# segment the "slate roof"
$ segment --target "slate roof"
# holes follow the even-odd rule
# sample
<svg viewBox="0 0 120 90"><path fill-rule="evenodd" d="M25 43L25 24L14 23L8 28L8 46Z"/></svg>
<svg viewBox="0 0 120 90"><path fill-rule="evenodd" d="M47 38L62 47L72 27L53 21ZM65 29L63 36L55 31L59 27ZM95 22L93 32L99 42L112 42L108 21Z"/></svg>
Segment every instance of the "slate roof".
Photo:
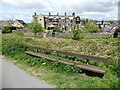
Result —
<svg viewBox="0 0 120 90"><path fill-rule="evenodd" d="M15 20L17 21L23 25L26 26L28 25L22 20Z"/></svg>
<svg viewBox="0 0 120 90"><path fill-rule="evenodd" d="M108 26L109 27L104 28L104 32L114 33L115 29L119 27L117 26L120 26L120 25L116 24L112 24Z"/></svg>
<svg viewBox="0 0 120 90"><path fill-rule="evenodd" d="M10 20L0 20L0 26L5 26L9 24L10 24L10 25L14 23L14 21Z"/></svg>

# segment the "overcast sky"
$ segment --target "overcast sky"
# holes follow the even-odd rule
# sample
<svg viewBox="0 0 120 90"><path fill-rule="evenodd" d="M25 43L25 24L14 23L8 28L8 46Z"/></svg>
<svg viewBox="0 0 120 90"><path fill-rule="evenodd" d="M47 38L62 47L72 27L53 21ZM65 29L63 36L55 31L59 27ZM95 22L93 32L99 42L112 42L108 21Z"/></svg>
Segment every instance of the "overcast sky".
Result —
<svg viewBox="0 0 120 90"><path fill-rule="evenodd" d="M48 12L51 12L51 14L56 14L58 12L61 16L62 14L63 16L66 11L67 15L71 15L74 12L82 18L86 18L98 20L113 20L111 19L117 20L118 18L118 1L120 0L0 0L0 20L6 20L11 19L9 20L21 19L25 21L26 22L31 22L32 18L32 16L34 13L35 12L38 14L48 14Z"/></svg>

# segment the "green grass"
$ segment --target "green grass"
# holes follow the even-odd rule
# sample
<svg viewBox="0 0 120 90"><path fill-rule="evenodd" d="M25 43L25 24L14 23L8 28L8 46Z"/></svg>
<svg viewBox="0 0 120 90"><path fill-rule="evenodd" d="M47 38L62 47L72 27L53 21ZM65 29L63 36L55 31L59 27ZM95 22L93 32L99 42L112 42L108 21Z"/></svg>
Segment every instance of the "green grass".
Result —
<svg viewBox="0 0 120 90"><path fill-rule="evenodd" d="M36 65L34 65L32 66L25 61L25 62L22 60L14 60L10 58L7 57L7 59L12 61L13 62L18 66L24 70L28 73L38 78L39 79L40 79L44 80L50 84L54 85L60 88L97 88L95 87L100 88L112 88L117 86L116 84L118 79L116 75L114 75L110 72L107 72L103 78L102 79L97 77L90 77L82 76L81 74L77 73L62 71L60 70L59 72L59 69L54 69L53 67L53 69L46 65L40 65L42 64Z"/></svg>
<svg viewBox="0 0 120 90"><path fill-rule="evenodd" d="M117 56L118 52L118 48L117 43L118 43L118 39L111 38L105 39L81 39L80 41L76 41L71 39L53 38L40 38L28 36L12 34L2 35L3 41L2 46L3 44L2 53L8 58L6 59L10 60L30 74L40 79L44 80L49 83L61 88L117 88L118 86L118 72L117 61L118 57ZM76 73L77 70L75 68L58 63L51 62L41 58L32 57L28 55L25 54L24 51L29 50L26 46L28 46L29 45L35 45L47 48L54 49L62 50L71 52L75 52L90 55L94 55L108 57L111 62L105 64L104 63L102 67L107 69L107 73L105 75L102 79L98 77L88 77L77 72ZM60 57L69 59L73 60L73 57L64 56L60 56ZM50 54L48 55L58 57L56 54ZM98 65L96 66L102 65L98 63Z"/></svg>

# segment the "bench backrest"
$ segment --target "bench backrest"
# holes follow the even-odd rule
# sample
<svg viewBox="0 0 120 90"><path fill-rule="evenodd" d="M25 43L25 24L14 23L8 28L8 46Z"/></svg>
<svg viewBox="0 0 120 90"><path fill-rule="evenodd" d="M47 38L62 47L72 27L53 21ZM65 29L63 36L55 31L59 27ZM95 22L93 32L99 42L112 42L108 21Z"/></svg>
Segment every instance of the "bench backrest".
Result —
<svg viewBox="0 0 120 90"><path fill-rule="evenodd" d="M104 57L93 56L80 54L78 53L73 53L64 51L56 50L49 49L36 46L29 46L27 47L39 50L46 52L54 53L52 52L56 53L66 55L77 57L84 59L93 60L101 62L105 62L109 60L108 59Z"/></svg>

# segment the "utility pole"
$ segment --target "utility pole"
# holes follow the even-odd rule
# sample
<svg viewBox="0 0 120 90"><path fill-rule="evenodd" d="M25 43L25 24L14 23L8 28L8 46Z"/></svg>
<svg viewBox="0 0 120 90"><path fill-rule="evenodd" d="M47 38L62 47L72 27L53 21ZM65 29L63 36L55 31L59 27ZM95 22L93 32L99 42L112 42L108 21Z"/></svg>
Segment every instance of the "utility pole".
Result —
<svg viewBox="0 0 120 90"><path fill-rule="evenodd" d="M73 28L75 31L75 22L76 24L75 17L75 13L74 12L72 13L73 19Z"/></svg>
<svg viewBox="0 0 120 90"><path fill-rule="evenodd" d="M65 32L66 30L66 11L65 13Z"/></svg>

